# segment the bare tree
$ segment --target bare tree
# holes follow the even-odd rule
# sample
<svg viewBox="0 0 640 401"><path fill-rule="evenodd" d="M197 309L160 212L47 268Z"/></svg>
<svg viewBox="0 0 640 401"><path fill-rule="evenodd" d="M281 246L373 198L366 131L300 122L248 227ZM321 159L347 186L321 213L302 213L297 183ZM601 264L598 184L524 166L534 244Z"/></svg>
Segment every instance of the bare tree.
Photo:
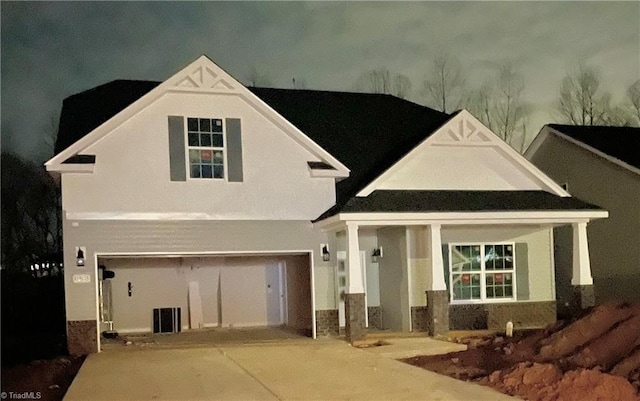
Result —
<svg viewBox="0 0 640 401"><path fill-rule="evenodd" d="M296 79L295 77L293 78L292 79L292 85L293 89L307 89L306 80L302 79Z"/></svg>
<svg viewBox="0 0 640 401"><path fill-rule="evenodd" d="M423 83L422 95L427 99L427 103L439 110L446 113L458 109L462 103L464 88L464 80L462 70L459 61L455 58L446 53L442 53L435 58L429 68Z"/></svg>
<svg viewBox="0 0 640 401"><path fill-rule="evenodd" d="M62 247L60 204L60 191L56 183L43 167L23 160L14 154L2 152L2 195L2 248L1 261L3 268L8 268L14 271L26 271L35 263L43 261L53 261L60 258Z"/></svg>
<svg viewBox="0 0 640 401"><path fill-rule="evenodd" d="M493 131L493 93L494 91L492 85L489 81L485 81L480 88L471 91L464 102L464 107L477 118L486 126Z"/></svg>
<svg viewBox="0 0 640 401"><path fill-rule="evenodd" d="M372 70L362 73L359 77L356 83L356 89L370 93L387 94L391 94L391 75L388 69L380 68L381 69Z"/></svg>
<svg viewBox="0 0 640 401"><path fill-rule="evenodd" d="M606 123L606 114L608 107L609 96L600 92L600 73L595 69L581 63L574 72L570 73L563 78L561 84L558 102L558 110L564 122L577 125L601 125Z"/></svg>
<svg viewBox="0 0 640 401"><path fill-rule="evenodd" d="M259 70L256 66L252 66L249 72L248 77L248 85L254 87L268 87L272 86L271 81L267 73Z"/></svg>
<svg viewBox="0 0 640 401"><path fill-rule="evenodd" d="M629 99L631 103L632 111L634 116L637 120L636 122L640 127L640 79L638 79L628 88L627 93Z"/></svg>
<svg viewBox="0 0 640 401"><path fill-rule="evenodd" d="M508 143L513 144L514 134L517 129L521 129L522 123L527 110L522 100L521 96L524 89L524 79L522 75L515 70L513 64L509 63L503 65L499 68L495 101L495 111L494 122L495 132Z"/></svg>
<svg viewBox="0 0 640 401"><path fill-rule="evenodd" d="M391 94L400 98L404 99L410 94L412 85L410 79L406 75L402 74L398 74L393 77L392 88Z"/></svg>
<svg viewBox="0 0 640 401"><path fill-rule="evenodd" d="M406 98L409 94L411 90L411 81L406 75L400 74L392 74L387 68L379 68L381 69L372 70L362 73L357 80L355 85L355 89L363 92L383 94L390 94L402 98Z"/></svg>
<svg viewBox="0 0 640 401"><path fill-rule="evenodd" d="M531 109L522 99L522 94L524 90L524 78L510 62L498 67L495 80L486 81L479 89L471 91L464 102L464 106L477 118L491 130L517 150L522 151L528 140L527 133L528 115Z"/></svg>

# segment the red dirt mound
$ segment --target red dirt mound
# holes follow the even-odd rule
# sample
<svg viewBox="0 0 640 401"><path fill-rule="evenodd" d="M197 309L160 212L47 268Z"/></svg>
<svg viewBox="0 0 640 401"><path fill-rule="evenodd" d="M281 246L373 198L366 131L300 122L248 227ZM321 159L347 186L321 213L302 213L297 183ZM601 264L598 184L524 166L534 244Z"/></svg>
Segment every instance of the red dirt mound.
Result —
<svg viewBox="0 0 640 401"><path fill-rule="evenodd" d="M500 391L526 399L538 401L627 400L639 401L640 381L640 305L606 304L595 308L585 316L570 323L559 322L544 329L526 333L520 331L516 337L489 336L462 340L470 347L467 351L435 356L422 356L406 359L407 363L464 380L477 380Z"/></svg>
<svg viewBox="0 0 640 401"><path fill-rule="evenodd" d="M636 401L640 400L636 391L626 379L594 370L581 369L569 371L565 374L556 366L552 364L543 364L523 362L506 371L497 371L481 381L481 383L493 387L502 392L511 395L516 395L530 401Z"/></svg>

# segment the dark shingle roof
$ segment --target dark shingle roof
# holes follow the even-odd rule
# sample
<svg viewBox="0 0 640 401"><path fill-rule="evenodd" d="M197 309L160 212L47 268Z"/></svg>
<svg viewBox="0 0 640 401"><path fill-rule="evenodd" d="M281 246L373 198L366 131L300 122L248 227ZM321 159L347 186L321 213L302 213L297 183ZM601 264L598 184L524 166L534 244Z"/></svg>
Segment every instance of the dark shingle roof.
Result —
<svg viewBox="0 0 640 401"><path fill-rule="evenodd" d="M342 204L431 134L451 116L390 95L306 90L293 90L262 88L248 88L256 95L351 170L350 177L337 183L338 203Z"/></svg>
<svg viewBox="0 0 640 401"><path fill-rule="evenodd" d="M116 80L71 96L64 100L59 124L59 128L55 146L55 154L59 153L125 108L157 86L160 82L142 81Z"/></svg>
<svg viewBox="0 0 640 401"><path fill-rule="evenodd" d="M549 124L548 126L580 142L608 155L624 162L636 168L640 168L640 128L630 127L590 126L577 126L571 125Z"/></svg>
<svg viewBox="0 0 640 401"><path fill-rule="evenodd" d="M351 170L350 176L337 184L337 204L319 218L326 218L340 211L352 212L463 211L596 209L596 207L572 198L564 198L540 191L375 191L367 197L355 198L356 193L429 136L453 116L442 113L390 95L306 90L293 90L262 88L248 88L256 95ZM64 100L55 150L58 154L157 86L160 82L117 80L74 95ZM90 158L80 159L71 157L67 162L89 162ZM316 170L327 166L313 162L309 167Z"/></svg>
<svg viewBox="0 0 640 401"><path fill-rule="evenodd" d="M448 115L390 95L306 90L296 90L261 88L248 88L256 95L352 171L350 177L337 183L338 202L343 203L363 187L407 153L451 117ZM72 96L64 100L55 152L59 153L158 85L160 82L117 80Z"/></svg>
<svg viewBox="0 0 640 401"><path fill-rule="evenodd" d="M599 210L600 208L575 198L558 196L544 191L468 191L446 190L376 190L366 197L354 197L349 200L341 207L336 206L323 214L317 220L322 220L338 213L354 213L387 212L395 213L410 212L479 212L502 211L543 211L582 210Z"/></svg>

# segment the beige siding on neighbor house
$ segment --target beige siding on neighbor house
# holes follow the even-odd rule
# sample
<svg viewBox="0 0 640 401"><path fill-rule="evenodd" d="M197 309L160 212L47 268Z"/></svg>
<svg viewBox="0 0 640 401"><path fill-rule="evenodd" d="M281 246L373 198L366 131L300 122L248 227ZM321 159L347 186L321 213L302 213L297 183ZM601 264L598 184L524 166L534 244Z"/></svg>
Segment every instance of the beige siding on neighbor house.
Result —
<svg viewBox="0 0 640 401"><path fill-rule="evenodd" d="M589 251L597 301L601 302L610 299L640 300L640 292L637 288L637 276L640 271L640 175L619 166L591 152L550 133L530 160L558 183L567 183L571 195L601 207L609 211L609 218L592 221L588 226ZM558 248L557 267L560 275L571 276L571 251L572 247L570 230L560 230L556 237Z"/></svg>
<svg viewBox="0 0 640 401"><path fill-rule="evenodd" d="M304 252L314 252L314 272L316 284L316 309L335 309L335 294L333 276L334 265L330 262L322 262L318 244L328 241L326 235L313 228L309 221L128 221L72 221L64 220L65 241L64 244L65 270L66 310L68 320L95 320L97 315L95 254L99 254L103 256L126 253L134 254L154 252L158 254L221 253L244 254L258 252L271 253L299 251ZM74 255L76 246L86 246L86 263L84 267L77 267ZM73 278L78 275L89 275L90 283L74 283Z"/></svg>

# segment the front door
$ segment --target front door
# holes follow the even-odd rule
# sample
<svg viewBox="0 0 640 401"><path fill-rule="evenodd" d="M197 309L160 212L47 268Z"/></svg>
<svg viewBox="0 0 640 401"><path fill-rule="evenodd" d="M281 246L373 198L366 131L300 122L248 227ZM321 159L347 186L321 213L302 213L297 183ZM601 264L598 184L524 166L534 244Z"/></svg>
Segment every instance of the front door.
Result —
<svg viewBox="0 0 640 401"><path fill-rule="evenodd" d="M347 263L347 252L343 251L338 251L337 256L336 283L338 300L339 323L340 327L345 327L346 323L345 314L345 295L347 287L347 271L346 267ZM367 328L368 326L368 318L366 286L367 281L366 272L366 251L360 251L360 260L362 275L362 281L365 288L365 322Z"/></svg>

